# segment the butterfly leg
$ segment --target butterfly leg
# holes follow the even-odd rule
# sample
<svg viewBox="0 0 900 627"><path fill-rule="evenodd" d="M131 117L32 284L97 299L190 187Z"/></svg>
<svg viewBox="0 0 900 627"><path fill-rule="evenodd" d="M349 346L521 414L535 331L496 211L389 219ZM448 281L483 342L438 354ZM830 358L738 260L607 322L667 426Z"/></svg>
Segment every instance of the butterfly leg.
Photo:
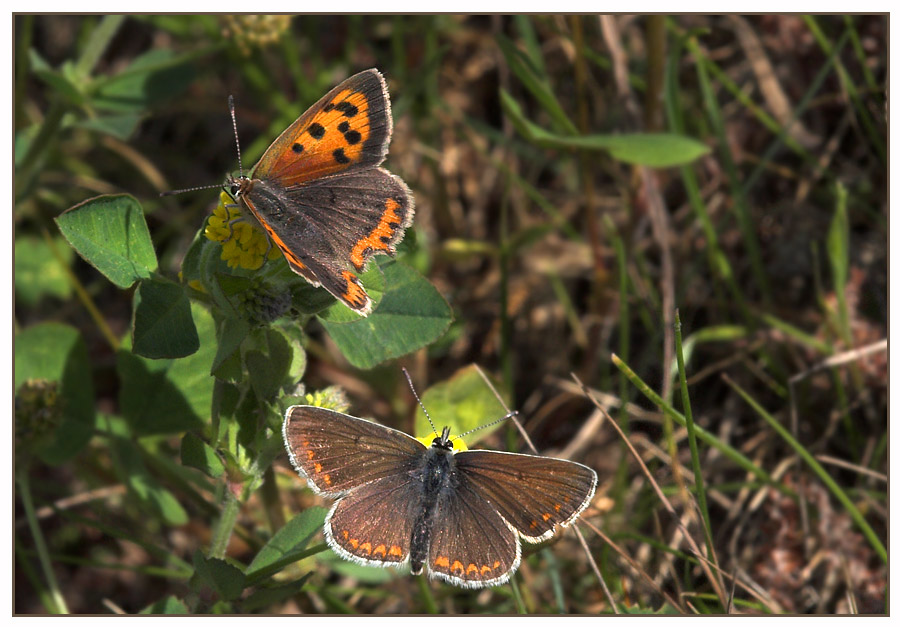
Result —
<svg viewBox="0 0 900 627"><path fill-rule="evenodd" d="M268 233L265 233L267 241L267 248L264 255L263 261L264 265L268 260L269 254L271 252L273 243L272 244L272 240L268 235Z"/></svg>
<svg viewBox="0 0 900 627"><path fill-rule="evenodd" d="M237 217L228 220L229 235L226 239L222 241L223 244L231 240L234 236L234 224L246 221L242 215L238 215ZM232 209L236 209L240 210L240 206L232 203L224 205L229 214Z"/></svg>

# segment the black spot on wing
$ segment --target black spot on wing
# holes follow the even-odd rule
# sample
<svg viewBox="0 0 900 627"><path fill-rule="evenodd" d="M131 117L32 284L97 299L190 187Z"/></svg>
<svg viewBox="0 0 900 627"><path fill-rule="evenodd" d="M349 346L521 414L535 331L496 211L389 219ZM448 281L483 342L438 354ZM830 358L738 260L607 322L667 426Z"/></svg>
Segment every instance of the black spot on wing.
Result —
<svg viewBox="0 0 900 627"><path fill-rule="evenodd" d="M321 140L325 133L325 128L321 124L317 123L313 123L308 127L308 132L313 138L317 140Z"/></svg>

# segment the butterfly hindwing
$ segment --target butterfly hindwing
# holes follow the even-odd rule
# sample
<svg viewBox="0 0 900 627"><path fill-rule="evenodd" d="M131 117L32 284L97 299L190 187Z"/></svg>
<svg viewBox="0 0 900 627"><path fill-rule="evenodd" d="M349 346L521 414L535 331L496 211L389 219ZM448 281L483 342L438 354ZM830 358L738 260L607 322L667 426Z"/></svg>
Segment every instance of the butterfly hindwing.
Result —
<svg viewBox="0 0 900 627"><path fill-rule="evenodd" d="M341 556L356 562L376 566L396 566L405 563L409 558L412 527L419 495L415 485L410 482L408 475L395 474L372 482L353 490L334 505L325 522L325 534L328 544ZM383 521L392 521L388 526Z"/></svg>
<svg viewBox="0 0 900 627"><path fill-rule="evenodd" d="M380 168L336 177L288 191L287 196L293 204L301 209L303 214L316 224L327 224L331 228L321 229L322 236L328 239L345 264L350 264L358 271L362 271L370 257L378 253L394 254L398 243L412 222L414 211L412 195L403 180Z"/></svg>
<svg viewBox="0 0 900 627"><path fill-rule="evenodd" d="M405 477L425 448L419 441L399 431L331 410L310 406L292 406L287 411L282 431L293 467L306 477L317 492L327 496L335 496L371 482L388 477Z"/></svg>
<svg viewBox="0 0 900 627"><path fill-rule="evenodd" d="M471 490L493 505L499 513L525 541L540 542L552 536L557 526L568 526L589 505L597 484L597 473L586 466L570 461L538 456L482 450L471 450L458 453L455 458L459 472L465 475Z"/></svg>
<svg viewBox="0 0 900 627"><path fill-rule="evenodd" d="M475 491L464 473L457 473L458 483L455 489L443 490L437 501L427 561L427 566L431 575L461 587L476 588L504 583L518 566L521 556L521 547L516 534L501 517L494 506Z"/></svg>
<svg viewBox="0 0 900 627"><path fill-rule="evenodd" d="M376 69L370 69L350 77L329 92L288 127L269 147L253 171L253 178L275 180L281 187L290 187L326 177L377 166L385 159L392 130L392 122L389 97L384 79Z"/></svg>

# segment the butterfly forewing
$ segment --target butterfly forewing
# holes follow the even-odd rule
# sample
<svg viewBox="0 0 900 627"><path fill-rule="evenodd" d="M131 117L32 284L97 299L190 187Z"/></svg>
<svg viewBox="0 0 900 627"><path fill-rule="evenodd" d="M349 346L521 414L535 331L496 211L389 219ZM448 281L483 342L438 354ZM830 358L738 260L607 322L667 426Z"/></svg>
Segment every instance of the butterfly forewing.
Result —
<svg viewBox="0 0 900 627"><path fill-rule="evenodd" d="M409 480L409 476L395 474L361 486L337 502L326 519L325 528L326 539L333 550L343 557L364 564L380 566L400 565L408 560L412 529L419 492Z"/></svg>
<svg viewBox="0 0 900 627"><path fill-rule="evenodd" d="M408 475L425 449L424 445L402 432L328 409L310 406L293 406L287 410L282 431L291 461L295 468L306 477L316 491L327 496L336 496L362 485L387 477L401 477L408 480Z"/></svg>
<svg viewBox="0 0 900 627"><path fill-rule="evenodd" d="M552 536L557 525L567 526L586 508L593 496L598 477L592 469L574 462L544 457L484 450L458 452L456 459L458 472L466 477L471 490L493 505L499 513L526 541L539 542Z"/></svg>
<svg viewBox="0 0 900 627"><path fill-rule="evenodd" d="M432 575L459 586L473 588L500 584L508 580L510 573L517 568L521 554L520 544L516 534L489 503L474 490L464 475L460 475L457 488L443 492L437 502L427 563L428 570Z"/></svg>
<svg viewBox="0 0 900 627"><path fill-rule="evenodd" d="M267 150L253 171L253 179L277 179L281 186L288 187L304 184L321 178L377 166L384 160L392 130L392 123L389 98L384 79L377 70L370 69L350 77L329 92L284 131Z"/></svg>

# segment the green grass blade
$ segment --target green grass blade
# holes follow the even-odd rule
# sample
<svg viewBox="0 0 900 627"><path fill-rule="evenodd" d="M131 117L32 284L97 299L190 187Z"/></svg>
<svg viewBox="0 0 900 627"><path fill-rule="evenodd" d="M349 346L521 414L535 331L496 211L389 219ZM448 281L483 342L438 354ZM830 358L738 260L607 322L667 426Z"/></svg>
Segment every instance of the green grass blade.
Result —
<svg viewBox="0 0 900 627"><path fill-rule="evenodd" d="M885 564L889 563L886 549L862 514L845 492L831 477L821 465L806 448L791 435L788 430L763 408L744 390L736 383L726 376L726 381L769 426L800 456L843 506Z"/></svg>

